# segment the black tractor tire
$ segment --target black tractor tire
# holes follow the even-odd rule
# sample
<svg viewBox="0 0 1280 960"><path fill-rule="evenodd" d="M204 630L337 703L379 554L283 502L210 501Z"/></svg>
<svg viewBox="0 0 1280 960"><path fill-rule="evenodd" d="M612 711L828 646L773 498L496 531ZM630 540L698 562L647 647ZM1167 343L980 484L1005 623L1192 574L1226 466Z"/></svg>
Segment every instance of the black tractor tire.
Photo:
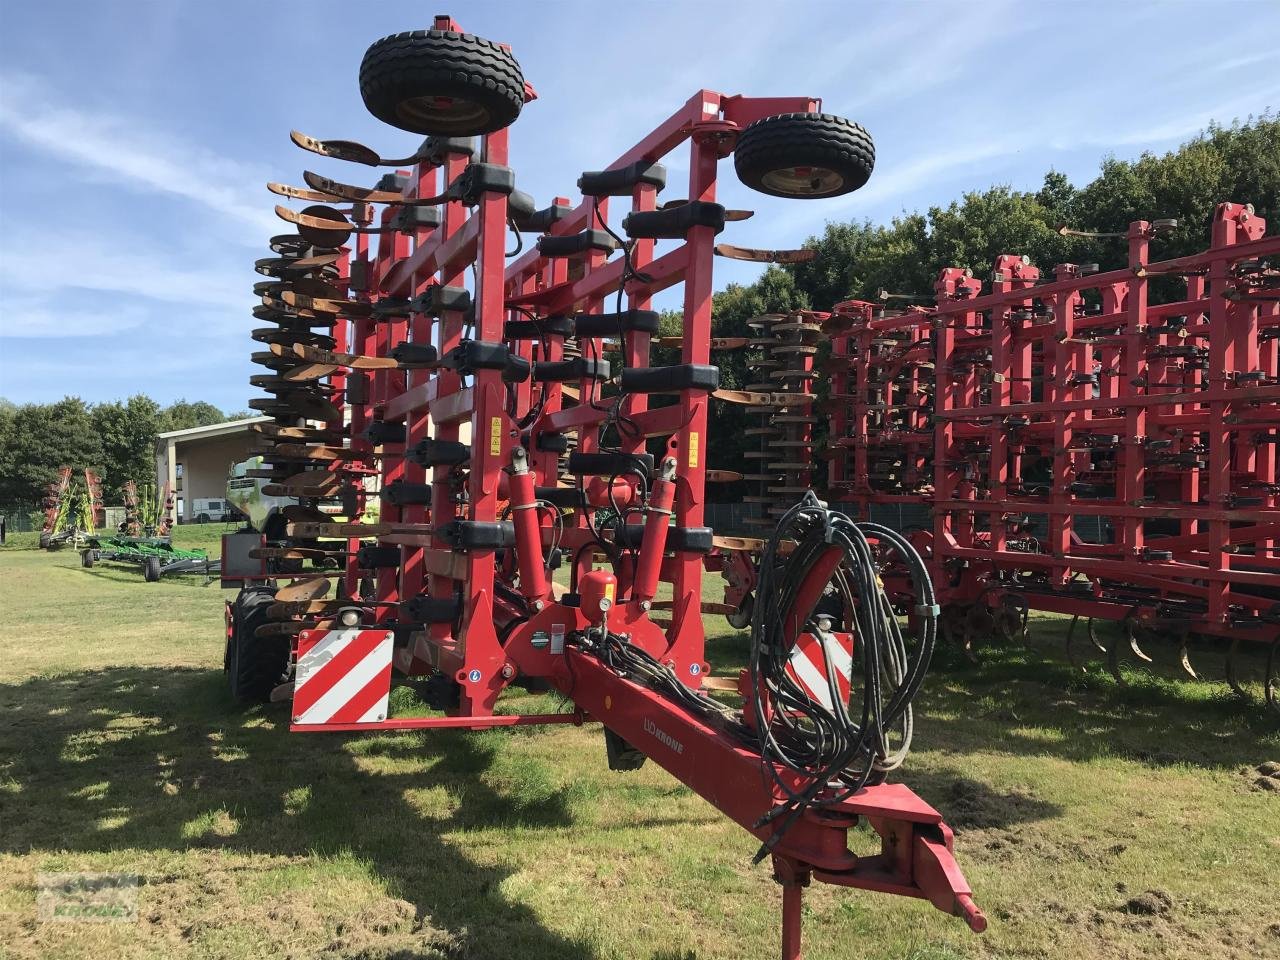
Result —
<svg viewBox="0 0 1280 960"><path fill-rule="evenodd" d="M201 524L205 524L209 522L209 515L206 513L200 513L197 517L197 523Z"/></svg>
<svg viewBox="0 0 1280 960"><path fill-rule="evenodd" d="M42 531L39 535L39 548L47 550L50 547L51 535L47 532Z"/></svg>
<svg viewBox="0 0 1280 960"><path fill-rule="evenodd" d="M428 136L465 137L490 133L506 127L516 119L524 104L525 83L522 70L512 54L494 42L470 34L432 29L400 33L386 37L367 48L359 73L360 91L367 109L376 118L405 131Z"/></svg>
<svg viewBox="0 0 1280 960"><path fill-rule="evenodd" d="M149 556L144 560L143 573L144 581L149 582L159 582L162 574L160 558L155 556Z"/></svg>
<svg viewBox="0 0 1280 960"><path fill-rule="evenodd" d="M93 567L95 560L94 551L87 549L81 552L81 564L83 568L89 569Z"/></svg>
<svg viewBox="0 0 1280 960"><path fill-rule="evenodd" d="M276 685L281 682L288 663L290 652L290 638L283 636L257 637L256 630L268 623L267 610L274 601L275 591L274 587L256 586L242 589L233 603L229 648L225 661L230 692L236 700L245 703L258 703L267 701Z"/></svg>
<svg viewBox="0 0 1280 960"><path fill-rule="evenodd" d="M740 134L734 153L735 171L744 185L767 195L796 199L817 199L833 197L853 192L865 184L873 171L875 154L872 138L862 126L840 117L826 114L792 113L764 118L749 125Z"/></svg>

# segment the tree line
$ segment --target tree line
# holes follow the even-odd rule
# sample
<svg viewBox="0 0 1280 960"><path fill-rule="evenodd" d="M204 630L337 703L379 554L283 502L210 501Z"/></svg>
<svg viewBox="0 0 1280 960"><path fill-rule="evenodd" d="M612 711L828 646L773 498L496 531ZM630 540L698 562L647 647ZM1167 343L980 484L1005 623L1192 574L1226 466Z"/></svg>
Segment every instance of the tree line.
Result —
<svg viewBox="0 0 1280 960"><path fill-rule="evenodd" d="M91 404L70 395L55 403L18 405L0 398L0 504L9 509L28 510L37 507L61 467L68 466L78 473L92 467L101 476L106 503L120 503L122 486L131 479L139 483L155 480L155 443L159 433L221 422L251 416L246 411L227 414L208 402L179 400L165 407L141 393L122 401Z"/></svg>

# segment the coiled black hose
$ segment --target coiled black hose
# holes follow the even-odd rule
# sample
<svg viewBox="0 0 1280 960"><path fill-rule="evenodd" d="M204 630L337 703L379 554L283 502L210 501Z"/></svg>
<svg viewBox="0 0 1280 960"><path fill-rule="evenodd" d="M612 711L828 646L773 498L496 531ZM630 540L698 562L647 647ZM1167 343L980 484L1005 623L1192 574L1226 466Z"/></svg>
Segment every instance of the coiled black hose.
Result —
<svg viewBox="0 0 1280 960"><path fill-rule="evenodd" d="M810 492L781 519L762 556L752 618L752 639L749 669L754 695L751 702L764 770L785 800L759 820L757 827L783 818L780 826L756 855L761 860L806 808L837 803L885 775L905 759L913 732L912 702L921 688L935 646L939 611L928 571L916 550L897 532L876 523L857 523L829 509ZM808 610L796 610L799 591L815 567L833 547L842 553L831 581L852 624L861 672L861 703L856 685L847 703L837 684L837 674L827 644L823 644L831 707L814 700L786 669L792 652L788 631L828 629ZM910 650L878 571L892 552L911 580L918 628L918 644ZM795 548L784 559L779 550L784 541L794 541ZM799 787L782 770L799 776Z"/></svg>

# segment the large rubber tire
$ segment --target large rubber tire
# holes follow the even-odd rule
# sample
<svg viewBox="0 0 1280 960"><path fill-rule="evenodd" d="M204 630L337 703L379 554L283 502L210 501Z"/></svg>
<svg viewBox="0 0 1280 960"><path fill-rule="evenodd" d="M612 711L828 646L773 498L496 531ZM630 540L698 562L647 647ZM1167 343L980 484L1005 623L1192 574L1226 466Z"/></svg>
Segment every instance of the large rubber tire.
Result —
<svg viewBox="0 0 1280 960"><path fill-rule="evenodd" d="M143 573L145 582L159 582L162 574L160 558L155 556L148 556L144 562Z"/></svg>
<svg viewBox="0 0 1280 960"><path fill-rule="evenodd" d="M246 588L237 595L232 608L232 624L226 666L230 691L235 700L246 703L266 702L274 688L281 680L287 667L290 650L289 638L283 636L255 637L256 628L268 623L267 610L274 601L275 588L258 586Z"/></svg>
<svg viewBox="0 0 1280 960"><path fill-rule="evenodd" d="M90 549L86 549L81 552L81 563L82 567L88 569L93 567L95 559L94 552Z"/></svg>
<svg viewBox="0 0 1280 960"><path fill-rule="evenodd" d="M47 532L42 531L39 535L38 541L40 549L49 549L51 539L51 535Z"/></svg>
<svg viewBox="0 0 1280 960"><path fill-rule="evenodd" d="M821 199L849 193L863 186L873 172L875 152L872 138L862 126L840 117L826 114L793 113L768 117L751 124L740 134L734 153L735 171L744 185L768 195L797 199Z"/></svg>
<svg viewBox="0 0 1280 960"><path fill-rule="evenodd" d="M414 134L463 137L492 133L514 122L523 106L525 84L521 68L511 53L493 42L470 34L432 29L400 33L379 40L366 50L359 72L361 93L366 107L379 120Z"/></svg>

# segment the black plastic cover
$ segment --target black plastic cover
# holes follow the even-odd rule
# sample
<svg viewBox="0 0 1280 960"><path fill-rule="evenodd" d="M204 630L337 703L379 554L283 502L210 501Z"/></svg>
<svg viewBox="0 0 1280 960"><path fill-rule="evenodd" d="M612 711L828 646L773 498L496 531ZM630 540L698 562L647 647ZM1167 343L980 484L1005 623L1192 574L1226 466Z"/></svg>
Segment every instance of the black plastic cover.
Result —
<svg viewBox="0 0 1280 960"><path fill-rule="evenodd" d="M399 344L392 349L389 355L405 368L435 366L438 360L438 349L432 344L418 344L406 341Z"/></svg>
<svg viewBox="0 0 1280 960"><path fill-rule="evenodd" d="M620 476L641 470L647 478L652 476L654 467L654 456L649 453L639 453L635 454L602 452L585 452L575 451L569 455L567 471L571 474L581 476Z"/></svg>
<svg viewBox="0 0 1280 960"><path fill-rule="evenodd" d="M445 311L455 310L464 312L473 308L470 292L461 287L435 285L429 288L421 295L414 300L415 311L437 317Z"/></svg>
<svg viewBox="0 0 1280 960"><path fill-rule="evenodd" d="M449 196L470 205L478 203L484 193L496 193L509 195L515 190L515 175L512 168L502 165L480 162L471 162L446 191Z"/></svg>
<svg viewBox="0 0 1280 960"><path fill-rule="evenodd" d="M390 224L393 229L400 232L410 233L418 229L439 227L443 221L441 209L436 206L406 206L401 207L397 213L391 218Z"/></svg>
<svg viewBox="0 0 1280 960"><path fill-rule="evenodd" d="M582 357L561 361L539 361L534 364L533 375L534 382L564 382L584 379L607 380L610 376L610 366L608 360L592 360Z"/></svg>
<svg viewBox="0 0 1280 960"><path fill-rule="evenodd" d="M536 209L536 205L532 196L524 191L514 189L508 198L508 217L517 222L532 215Z"/></svg>
<svg viewBox="0 0 1280 960"><path fill-rule="evenodd" d="M711 227L718 235L725 227L725 208L721 204L703 201L691 201L659 210L629 213L624 219L622 225L627 235L633 238L658 239L683 239L693 227Z"/></svg>
<svg viewBox="0 0 1280 960"><path fill-rule="evenodd" d="M573 318L567 315L553 315L536 321L530 320L510 320L504 324L504 340L538 340L547 335L562 336L571 336L574 332Z"/></svg>
<svg viewBox="0 0 1280 960"><path fill-rule="evenodd" d="M470 156L474 154L474 140L470 137L458 137L432 136L425 139L419 149L418 156L429 163L440 166L450 154L456 155L460 154Z"/></svg>
<svg viewBox="0 0 1280 960"><path fill-rule="evenodd" d="M469 550L500 549L516 545L514 524L510 521L477 521L453 520L438 528L436 533L456 550Z"/></svg>
<svg viewBox="0 0 1280 960"><path fill-rule="evenodd" d="M574 326L576 334L581 337L618 336L626 332L644 332L652 334L657 332L659 327L659 312L650 310L631 309L616 313L605 313L595 314L579 313L574 316Z"/></svg>
<svg viewBox="0 0 1280 960"><path fill-rule="evenodd" d="M400 297L385 297L371 304L372 315L379 320L395 317L407 317L415 308L415 303L411 299Z"/></svg>
<svg viewBox="0 0 1280 960"><path fill-rule="evenodd" d="M432 488L430 484L424 483L413 483L400 480L389 483L381 492L381 499L386 503L398 506L413 505L430 505L432 498Z"/></svg>
<svg viewBox="0 0 1280 960"><path fill-rule="evenodd" d="M399 566L401 559L401 551L398 546L388 545L365 544L358 548L356 558L356 566L361 569L372 570Z"/></svg>
<svg viewBox="0 0 1280 960"><path fill-rule="evenodd" d="M443 598L423 596L416 596L401 605L408 619L421 623L452 623L460 617L462 610L462 600L458 597L447 597Z"/></svg>
<svg viewBox="0 0 1280 960"><path fill-rule="evenodd" d="M410 182L409 176L393 172L389 172L382 175L375 185L375 190L386 192L394 192L401 193Z"/></svg>
<svg viewBox="0 0 1280 960"><path fill-rule="evenodd" d="M577 186L584 195L593 197L630 195L637 184L649 184L660 190L666 186L666 168L661 164L644 161L637 161L622 168L600 171L589 171L582 174L577 182Z"/></svg>
<svg viewBox="0 0 1280 960"><path fill-rule="evenodd" d="M569 439L566 434L558 432L544 432L538 434L536 441L536 450L543 452L568 453Z"/></svg>
<svg viewBox="0 0 1280 960"><path fill-rule="evenodd" d="M424 467L430 467L444 465L453 466L469 462L471 455L471 449L469 445L456 441L448 441L429 438L421 441L415 446L410 456L415 462Z"/></svg>
<svg viewBox="0 0 1280 960"><path fill-rule="evenodd" d="M619 388L625 393L672 393L687 389L714 390L719 387L719 368L713 365L693 364L682 364L665 367L643 368L628 368L622 371Z"/></svg>
<svg viewBox="0 0 1280 960"><path fill-rule="evenodd" d="M582 492L576 487L535 487L535 495L538 500L545 501L561 509L581 508L583 504Z"/></svg>
<svg viewBox="0 0 1280 960"><path fill-rule="evenodd" d="M406 436L406 429L404 423L375 420L369 423L364 432L364 436L374 447L389 443L404 443Z"/></svg>
<svg viewBox="0 0 1280 960"><path fill-rule="evenodd" d="M540 254L549 258L582 256L592 252L613 253L618 247L617 243L606 231L590 229L574 235L564 236L541 236L537 242L537 248Z"/></svg>
<svg viewBox="0 0 1280 960"><path fill-rule="evenodd" d="M553 205L520 217L513 213L512 218L517 230L523 233L542 233L548 231L556 223L568 217L573 210L569 206Z"/></svg>
<svg viewBox="0 0 1280 960"><path fill-rule="evenodd" d="M441 366L454 370L464 375L468 375L479 369L504 369L507 365L510 350L503 344L476 340L464 340L456 347L450 350L441 360Z"/></svg>
<svg viewBox="0 0 1280 960"><path fill-rule="evenodd" d="M672 527L668 528L665 552L686 552L709 553L713 548L713 529L708 527L690 528ZM632 549L641 548L645 524L626 524L617 535L617 544Z"/></svg>

